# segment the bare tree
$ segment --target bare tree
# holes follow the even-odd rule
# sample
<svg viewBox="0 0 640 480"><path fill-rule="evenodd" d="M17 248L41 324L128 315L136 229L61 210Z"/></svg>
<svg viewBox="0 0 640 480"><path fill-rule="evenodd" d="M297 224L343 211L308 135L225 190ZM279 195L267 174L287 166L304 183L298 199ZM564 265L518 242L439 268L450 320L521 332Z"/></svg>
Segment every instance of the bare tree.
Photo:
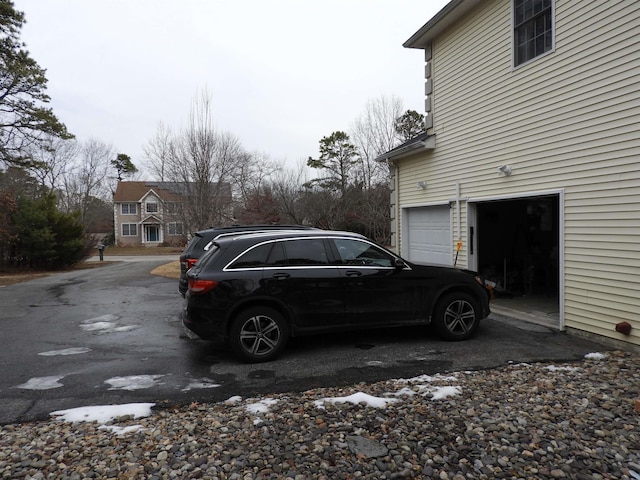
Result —
<svg viewBox="0 0 640 480"><path fill-rule="evenodd" d="M305 161L300 161L295 168L289 168L283 167L272 173L270 180L271 192L274 199L278 202L281 217L286 223L299 224L310 224L311 220L306 214L303 201L304 197L303 185L307 182L307 169Z"/></svg>
<svg viewBox="0 0 640 480"><path fill-rule="evenodd" d="M74 139L67 140L56 137L50 136L42 144L42 148L32 148L30 155L31 160L29 169L42 185L56 191L62 186L64 176L71 170L78 157L80 148L78 142Z"/></svg>
<svg viewBox="0 0 640 480"><path fill-rule="evenodd" d="M62 178L62 200L61 204L62 210L68 212L79 211L82 224L86 225L91 221L90 217L91 204L95 198L105 201L111 201L111 189L108 177L111 166L110 160L115 157L115 151L113 147L93 138L80 145L78 161Z"/></svg>
<svg viewBox="0 0 640 480"><path fill-rule="evenodd" d="M184 203L183 220L187 232L214 225L224 225L233 222L232 201L232 183L242 165L249 161L249 157L244 151L238 139L231 133L217 131L214 125L211 96L204 90L194 98L187 127L177 135L172 136L161 131L156 137L156 142L149 147L148 158L151 153L156 163L155 173L160 172L164 181L174 182L188 201Z"/></svg>
<svg viewBox="0 0 640 480"><path fill-rule="evenodd" d="M392 149L399 143L395 127L396 119L402 115L403 106L400 98L395 96L382 96L377 99L371 100L367 103L365 110L355 121L352 128L351 139L357 148L361 162L359 166L361 179L367 190L377 183L386 182L389 174L387 166L375 161L376 157Z"/></svg>
<svg viewBox="0 0 640 480"><path fill-rule="evenodd" d="M147 161L146 164L151 173L161 182L167 181L166 165L175 153L175 140L170 128L161 122L158 125L155 136L142 148Z"/></svg>
<svg viewBox="0 0 640 480"><path fill-rule="evenodd" d="M238 163L237 169L233 175L234 185L235 189L234 193L238 195L238 200L241 204L246 202L248 198L252 197L257 193L263 192L268 179L276 172L282 169L283 165L270 159L268 155L264 153L254 152L247 155L246 159Z"/></svg>

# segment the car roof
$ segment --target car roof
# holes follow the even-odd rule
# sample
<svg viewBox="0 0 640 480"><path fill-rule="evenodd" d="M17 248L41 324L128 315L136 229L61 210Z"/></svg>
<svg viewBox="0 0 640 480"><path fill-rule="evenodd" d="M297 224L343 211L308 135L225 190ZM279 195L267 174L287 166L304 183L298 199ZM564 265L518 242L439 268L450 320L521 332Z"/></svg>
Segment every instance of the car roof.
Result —
<svg viewBox="0 0 640 480"><path fill-rule="evenodd" d="M300 225L262 224L256 225L237 225L221 227L213 227L195 232L194 235L199 236L219 235L225 233L231 233L244 231L261 230L279 230L284 229L295 230L299 229L304 230L314 228L312 227Z"/></svg>
<svg viewBox="0 0 640 480"><path fill-rule="evenodd" d="M215 240L215 243L228 243L240 241L251 243L262 240L273 240L299 238L330 237L349 237L361 239L368 239L364 236L354 232L326 230L315 229L313 230L277 230L266 232L256 232L247 234L231 235L226 235Z"/></svg>

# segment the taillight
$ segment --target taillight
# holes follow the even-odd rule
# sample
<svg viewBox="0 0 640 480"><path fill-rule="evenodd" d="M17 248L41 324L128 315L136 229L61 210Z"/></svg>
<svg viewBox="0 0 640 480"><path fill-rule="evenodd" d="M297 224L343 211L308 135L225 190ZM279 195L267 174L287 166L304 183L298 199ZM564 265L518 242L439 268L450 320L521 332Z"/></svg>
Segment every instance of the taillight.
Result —
<svg viewBox="0 0 640 480"><path fill-rule="evenodd" d="M198 260L199 259L193 258L188 258L186 263L187 265L187 270L193 267Z"/></svg>
<svg viewBox="0 0 640 480"><path fill-rule="evenodd" d="M219 283L213 280L209 280L189 279L189 289L190 293L194 294L198 294L205 293L217 287Z"/></svg>

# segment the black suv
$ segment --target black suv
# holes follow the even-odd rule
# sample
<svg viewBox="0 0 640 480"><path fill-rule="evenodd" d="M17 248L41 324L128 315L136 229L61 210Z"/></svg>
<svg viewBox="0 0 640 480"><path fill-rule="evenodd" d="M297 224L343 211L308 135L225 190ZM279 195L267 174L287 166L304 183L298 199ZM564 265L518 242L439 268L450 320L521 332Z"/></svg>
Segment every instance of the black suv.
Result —
<svg viewBox="0 0 640 480"><path fill-rule="evenodd" d="M299 225L281 225L269 224L267 225L238 225L205 229L194 233L193 237L180 255L180 267L179 290L180 294L184 296L187 289L187 282L186 273L208 249L214 239L220 236L245 233L250 232L260 232L276 230L290 230L309 229L313 228Z"/></svg>
<svg viewBox="0 0 640 480"><path fill-rule="evenodd" d="M451 267L414 265L358 234L316 230L312 231L255 233L238 236L220 237L212 242L208 251L195 266L188 271L188 284L183 321L187 329L204 339L223 339L229 342L234 352L244 361L255 362L271 360L281 353L289 337L323 332L406 325L432 324L438 334L447 340L462 340L471 337L477 329L480 321L489 314L489 293L482 280L472 272Z"/></svg>

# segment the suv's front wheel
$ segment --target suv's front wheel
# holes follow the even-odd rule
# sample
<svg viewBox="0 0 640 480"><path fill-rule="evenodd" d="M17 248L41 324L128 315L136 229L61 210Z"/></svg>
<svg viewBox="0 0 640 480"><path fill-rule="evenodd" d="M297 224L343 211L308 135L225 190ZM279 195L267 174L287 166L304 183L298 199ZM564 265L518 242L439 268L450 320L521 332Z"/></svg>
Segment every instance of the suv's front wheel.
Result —
<svg viewBox="0 0 640 480"><path fill-rule="evenodd" d="M288 329L286 321L280 312L270 307L254 307L238 313L232 324L230 331L230 343L234 353L246 362L255 363L268 361L277 357L284 348L288 339Z"/></svg>
<svg viewBox="0 0 640 480"><path fill-rule="evenodd" d="M435 308L433 320L433 326L441 338L448 340L464 340L470 338L475 333L479 326L479 317L477 303L471 295L460 292L461 293L454 292L446 295L439 301Z"/></svg>

